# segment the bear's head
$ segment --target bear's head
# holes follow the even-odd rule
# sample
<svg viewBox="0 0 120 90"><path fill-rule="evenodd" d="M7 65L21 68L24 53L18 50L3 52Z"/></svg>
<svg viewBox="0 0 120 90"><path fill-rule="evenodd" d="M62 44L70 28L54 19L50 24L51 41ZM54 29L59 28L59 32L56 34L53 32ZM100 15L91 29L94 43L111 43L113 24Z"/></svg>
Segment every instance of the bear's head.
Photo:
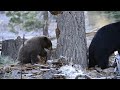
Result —
<svg viewBox="0 0 120 90"><path fill-rule="evenodd" d="M52 43L50 39L48 37L44 36L43 39L43 47L49 50L52 50Z"/></svg>

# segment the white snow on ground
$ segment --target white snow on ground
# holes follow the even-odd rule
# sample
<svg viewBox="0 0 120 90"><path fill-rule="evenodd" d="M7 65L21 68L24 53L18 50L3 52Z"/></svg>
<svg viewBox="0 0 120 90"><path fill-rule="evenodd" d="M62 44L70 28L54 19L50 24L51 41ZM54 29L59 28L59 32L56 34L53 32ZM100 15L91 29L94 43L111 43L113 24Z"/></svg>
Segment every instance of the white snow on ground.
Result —
<svg viewBox="0 0 120 90"><path fill-rule="evenodd" d="M64 66L63 66L58 70L62 73L60 74L64 74L67 78L68 79L76 79L74 78L78 75L84 75L83 69L82 71L79 67L79 69L70 65L66 65Z"/></svg>

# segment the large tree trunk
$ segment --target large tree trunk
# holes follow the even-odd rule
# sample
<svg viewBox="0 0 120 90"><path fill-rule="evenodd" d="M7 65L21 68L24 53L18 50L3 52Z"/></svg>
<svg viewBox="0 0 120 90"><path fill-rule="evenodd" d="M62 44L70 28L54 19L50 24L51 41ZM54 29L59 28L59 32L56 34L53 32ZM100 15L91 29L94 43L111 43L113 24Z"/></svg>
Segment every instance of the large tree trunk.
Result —
<svg viewBox="0 0 120 90"><path fill-rule="evenodd" d="M43 13L44 17L45 25L44 23L43 31L43 35L48 36L49 36L48 33L48 11L44 11Z"/></svg>
<svg viewBox="0 0 120 90"><path fill-rule="evenodd" d="M61 56L68 57L66 58L74 63L72 64L80 64L83 68L87 67L87 47L86 40L85 27L85 23L84 12L82 11L64 11L62 14L58 15L57 24L58 22L58 27L60 31L60 37L58 38L57 45L56 55L58 59Z"/></svg>

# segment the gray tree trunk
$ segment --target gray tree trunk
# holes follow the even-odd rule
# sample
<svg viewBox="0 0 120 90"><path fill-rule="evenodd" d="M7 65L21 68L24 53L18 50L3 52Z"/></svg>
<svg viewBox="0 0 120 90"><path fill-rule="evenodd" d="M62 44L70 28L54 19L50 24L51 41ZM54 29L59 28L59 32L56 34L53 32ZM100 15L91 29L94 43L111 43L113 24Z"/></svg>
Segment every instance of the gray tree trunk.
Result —
<svg viewBox="0 0 120 90"><path fill-rule="evenodd" d="M43 31L43 35L48 36L49 36L48 31L48 11L44 11L43 13L44 17L45 25L44 23Z"/></svg>
<svg viewBox="0 0 120 90"><path fill-rule="evenodd" d="M60 31L60 34L57 42L57 46L56 55L58 59L61 56L68 57L66 58L74 63L72 64L79 64L84 68L88 67L87 66L87 45L86 40L85 27L85 23L84 12L82 11L64 11L62 14L58 15L57 24L58 22L58 27Z"/></svg>

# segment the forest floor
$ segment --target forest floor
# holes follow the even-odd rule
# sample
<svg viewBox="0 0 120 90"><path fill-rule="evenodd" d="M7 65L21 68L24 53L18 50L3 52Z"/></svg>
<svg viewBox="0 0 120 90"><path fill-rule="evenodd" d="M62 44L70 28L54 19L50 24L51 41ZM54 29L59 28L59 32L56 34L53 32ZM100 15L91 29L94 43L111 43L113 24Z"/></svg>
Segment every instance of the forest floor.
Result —
<svg viewBox="0 0 120 90"><path fill-rule="evenodd" d="M0 78L3 79L115 79L116 77L116 75L114 71L115 69L111 67L112 68L108 68L103 70L99 68L95 67L97 68L89 70L88 69L84 69L80 66L78 65L74 65L71 63L67 63L64 57L61 57L61 58L53 60L48 60L47 64L41 63L41 62L37 64L32 65L30 64L21 65L17 64L5 65L0 67Z"/></svg>
<svg viewBox="0 0 120 90"><path fill-rule="evenodd" d="M60 59L48 60L46 64L45 64L41 62L37 64L32 65L30 64L20 65L16 63L18 62L11 64L1 65L0 68L0 79L114 79L118 78L115 72L115 68L111 67L103 70L99 68L95 67L97 68L89 70L88 69L84 69L79 65L74 65L70 62L71 63L67 63L65 58L63 57L58 58ZM86 33L87 39L87 47L89 47L89 45L95 33L96 32ZM110 63L112 64L114 60L114 55L110 57Z"/></svg>

